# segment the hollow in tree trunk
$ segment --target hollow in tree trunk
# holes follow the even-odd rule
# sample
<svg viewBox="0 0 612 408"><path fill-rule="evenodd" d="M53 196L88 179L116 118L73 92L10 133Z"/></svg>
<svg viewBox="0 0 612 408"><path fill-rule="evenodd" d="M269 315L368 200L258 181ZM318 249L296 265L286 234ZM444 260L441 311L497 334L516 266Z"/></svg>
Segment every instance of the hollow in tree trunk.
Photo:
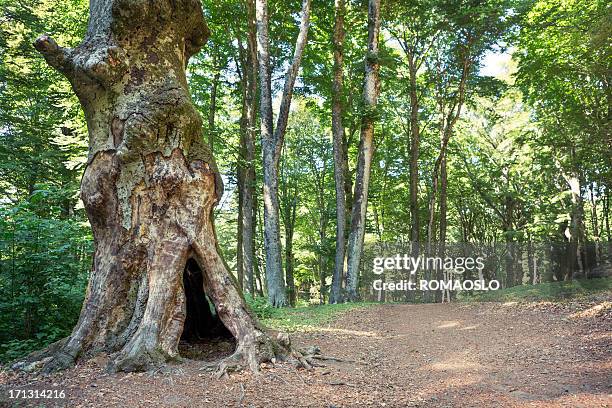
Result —
<svg viewBox="0 0 612 408"><path fill-rule="evenodd" d="M285 336L276 341L269 337L250 314L233 278L219 253L211 212L222 193L222 182L209 148L202 139L202 120L190 97L185 71L189 58L203 46L208 35L199 0L152 1L130 0L91 0L89 25L85 40L75 49L63 49L47 36L41 36L34 44L49 63L68 78L84 109L89 131L89 156L81 187L81 196L92 227L95 246L94 260L87 292L78 323L69 337L28 358L30 364L41 364L44 372L65 368L79 360L102 352L110 354L109 369L128 371L148 369L178 358L178 344L184 330L197 334L197 324L212 324L209 313L201 313L202 319L186 319L190 304L197 306L201 303L187 288L196 285L201 298L206 294L215 307L219 319L236 340L236 352L220 364L220 368L248 367L258 371L261 362L287 356L295 357Z"/></svg>

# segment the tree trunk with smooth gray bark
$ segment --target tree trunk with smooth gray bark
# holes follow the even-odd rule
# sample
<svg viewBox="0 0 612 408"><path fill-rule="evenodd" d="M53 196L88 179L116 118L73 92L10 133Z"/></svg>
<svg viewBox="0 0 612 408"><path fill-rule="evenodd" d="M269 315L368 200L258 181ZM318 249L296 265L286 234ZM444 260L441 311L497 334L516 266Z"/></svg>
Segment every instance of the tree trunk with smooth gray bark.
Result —
<svg viewBox="0 0 612 408"><path fill-rule="evenodd" d="M285 284L282 267L280 232L280 218L278 190L279 182L279 162L286 129L293 91L302 56L306 43L310 17L310 0L303 0L300 24L300 29L296 42L293 59L286 73L284 86L277 123L275 129L273 123L270 56L269 49L269 22L267 0L256 0L256 12L260 90L260 107L263 168L264 237L264 242L266 257L266 279L268 291L268 302L275 307L287 306L287 297L285 291Z"/></svg>
<svg viewBox="0 0 612 408"><path fill-rule="evenodd" d="M344 17L345 9L344 0L335 0L335 23L333 40L334 54L334 74L332 88L332 123L335 189L336 195L336 239L335 260L329 302L333 304L343 301L341 293L346 251L346 203L344 175L347 170L345 160L345 130L342 122L343 106L343 51L345 34L344 29Z"/></svg>
<svg viewBox="0 0 612 408"><path fill-rule="evenodd" d="M378 95L380 91L378 51L378 40L380 25L380 0L370 0L368 18L368 48L366 57L363 99L364 111L362 115L360 143L353 204L352 202L351 223L347 251L347 278L346 291L348 300L353 301L358 299L358 275L364 237L371 164L374 151L374 128Z"/></svg>

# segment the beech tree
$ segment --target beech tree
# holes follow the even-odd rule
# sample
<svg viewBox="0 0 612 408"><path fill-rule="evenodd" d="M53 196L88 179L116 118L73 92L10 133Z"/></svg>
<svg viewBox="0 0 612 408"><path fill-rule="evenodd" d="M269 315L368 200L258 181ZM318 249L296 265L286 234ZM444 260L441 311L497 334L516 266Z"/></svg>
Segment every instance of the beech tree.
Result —
<svg viewBox="0 0 612 408"><path fill-rule="evenodd" d="M344 77L343 70L343 52L345 35L344 28L344 15L346 11L344 0L335 0L335 13L333 39L333 55L334 59L332 93L332 123L335 191L336 195L336 247L334 269L332 277L332 284L330 294L330 303L339 303L341 299L341 286L344 273L344 267L346 255L346 217L345 175L348 166L346 152L345 131L342 119L343 106L342 102L343 94L343 81Z"/></svg>
<svg viewBox="0 0 612 408"><path fill-rule="evenodd" d="M365 75L363 93L364 112L362 118L358 161L353 203L351 215L351 224L347 252L347 295L350 300L354 300L358 297L357 290L359 265L364 237L371 163L374 151L374 128L377 100L380 91L378 49L378 38L380 27L380 0L370 0L368 15L368 46L365 64Z"/></svg>
<svg viewBox="0 0 612 408"><path fill-rule="evenodd" d="M255 261L255 184L256 180L255 167L255 150L257 103L257 78L258 68L255 17L255 5L254 0L249 0L245 2L247 17L246 49L242 43L242 39L238 39L239 56L240 64L239 72L241 76L242 96L241 134L240 143L241 160L238 164L239 215L238 220L237 264L243 271L238 275L246 278L246 283L243 287L253 296L255 292L254 265Z"/></svg>
<svg viewBox="0 0 612 408"><path fill-rule="evenodd" d="M276 341L269 337L250 314L235 281L220 255L211 214L223 191L222 181L209 148L202 138L202 120L190 97L185 72L188 61L205 43L209 34L199 0L183 0L175 2L128 0L100 0L91 2L88 30L82 43L73 49L62 48L46 34L38 38L34 44L46 61L69 80L84 110L89 132L89 155L81 186L81 195L93 232L95 251L89 286L77 325L70 336L29 357L29 362L41 363L45 372L68 367L78 360L100 352L111 353L109 369L127 371L148 369L178 357L178 341L192 333L210 330L213 319L219 319L237 341L236 352L218 365L220 372L245 366L258 371L260 362L279 357L302 358L292 352L286 335ZM195 314L189 298L206 306L205 295L212 301L217 313L213 316L207 306Z"/></svg>
<svg viewBox="0 0 612 408"><path fill-rule="evenodd" d="M256 11L260 88L260 105L264 187L263 191L264 213L264 241L266 256L266 278L268 290L268 302L275 307L287 306L287 301L282 266L278 188L278 178L279 163L294 87L307 37L310 20L310 0L303 0L302 7L299 33L297 37L292 61L286 73L284 85L276 127L273 126L271 73L269 43L269 21L267 0L256 0Z"/></svg>
<svg viewBox="0 0 612 408"><path fill-rule="evenodd" d="M415 243L420 241L420 227L418 195L419 191L419 166L421 135L421 125L418 111L422 108L422 87L418 82L418 73L423 66L441 30L441 13L435 1L425 0L409 6L400 2L393 4L387 12L389 18L386 22L387 28L403 52L403 59L407 66L407 86L409 98L409 125L410 187L410 219L411 227L410 240Z"/></svg>

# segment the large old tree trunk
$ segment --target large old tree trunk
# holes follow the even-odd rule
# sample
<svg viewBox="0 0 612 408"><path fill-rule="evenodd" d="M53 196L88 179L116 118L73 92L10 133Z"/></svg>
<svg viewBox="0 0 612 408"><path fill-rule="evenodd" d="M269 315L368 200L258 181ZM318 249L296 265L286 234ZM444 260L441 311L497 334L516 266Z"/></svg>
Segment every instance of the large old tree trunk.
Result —
<svg viewBox="0 0 612 408"><path fill-rule="evenodd" d="M202 47L208 35L199 0L91 0L88 32L82 44L73 49L60 48L49 36L41 36L34 44L49 63L68 78L82 105L87 119L90 141L88 164L82 180L81 196L93 229L95 252L91 276L80 318L71 336L29 359L43 364L44 372L68 367L78 360L102 352L111 354L109 368L113 370L143 370L178 358L178 344L184 329L195 335L212 325L210 313L189 316L190 302L197 309L206 294L216 309L218 317L236 340L237 351L220 366L238 365L257 370L261 362L290 352L287 341L277 343L268 337L249 313L235 281L219 254L211 213L222 192L222 182L208 147L202 140L202 119L190 99L185 72L188 59Z"/></svg>

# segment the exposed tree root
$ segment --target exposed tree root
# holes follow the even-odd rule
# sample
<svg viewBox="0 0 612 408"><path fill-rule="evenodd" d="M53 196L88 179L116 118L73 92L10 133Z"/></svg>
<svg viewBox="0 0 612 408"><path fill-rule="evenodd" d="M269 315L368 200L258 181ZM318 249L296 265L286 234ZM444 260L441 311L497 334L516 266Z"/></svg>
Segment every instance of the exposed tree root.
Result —
<svg viewBox="0 0 612 408"><path fill-rule="evenodd" d="M275 339L263 331L257 330L256 335L239 342L236 351L230 356L218 361L205 364L201 369L211 372L218 378L228 378L230 374L245 370L249 370L255 374L260 374L262 369L266 367L266 363L288 362L298 369L312 370L316 367L326 367L319 361L351 362L351 361L323 355L318 346L312 346L304 350L298 350L292 346L288 333L278 333ZM174 361L179 362L183 360L180 356L170 356L156 349L150 350L145 347L134 347L130 353L113 353L107 368L110 372L125 371L141 371L160 370L169 362ZM75 364L76 358L66 352L66 338L51 345L44 350L33 353L24 360L12 365L12 369L30 372L39 370L44 374L68 368Z"/></svg>
<svg viewBox="0 0 612 408"><path fill-rule="evenodd" d="M14 370L21 370L27 372L40 371L45 374L55 371L65 369L74 365L75 361L75 357L66 351L66 344L69 338L64 338L50 345L44 349L32 353L25 358L14 362L10 367Z"/></svg>
<svg viewBox="0 0 612 408"><path fill-rule="evenodd" d="M279 362L287 362L293 365L297 369L313 370L316 367L326 367L326 365L319 362L318 360L323 360L341 362L348 361L332 357L322 355L318 346L312 346L305 350L298 350L292 347L288 333L279 333L274 341L266 335L266 342L259 346L265 345L263 353L260 347L251 347L244 349L238 350L230 356L220 361L205 364L200 370L211 371L216 378L228 378L230 373L240 372L244 369L249 369L257 375L261 373L261 369L266 367L265 363L270 363L273 365Z"/></svg>

